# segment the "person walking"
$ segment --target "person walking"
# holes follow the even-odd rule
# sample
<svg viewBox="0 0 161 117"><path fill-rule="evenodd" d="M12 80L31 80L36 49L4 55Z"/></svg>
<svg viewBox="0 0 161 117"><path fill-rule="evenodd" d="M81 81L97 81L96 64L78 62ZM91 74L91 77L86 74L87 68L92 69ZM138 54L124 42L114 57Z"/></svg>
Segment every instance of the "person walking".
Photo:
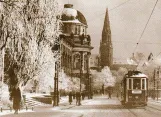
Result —
<svg viewBox="0 0 161 117"><path fill-rule="evenodd" d="M79 94L78 93L80 92L76 92L76 105L78 105L79 100L79 96L78 98Z"/></svg>
<svg viewBox="0 0 161 117"><path fill-rule="evenodd" d="M74 100L76 95L74 91L73 93L73 98Z"/></svg>
<svg viewBox="0 0 161 117"><path fill-rule="evenodd" d="M82 92L81 96L82 94L82 100L84 100L85 96L84 92Z"/></svg>
<svg viewBox="0 0 161 117"><path fill-rule="evenodd" d="M72 92L70 92L69 95L69 104L73 103L72 102Z"/></svg>
<svg viewBox="0 0 161 117"><path fill-rule="evenodd" d="M11 91L10 100L13 100L13 108L15 111L14 115L15 114L18 114L18 110L20 110L21 96L21 92L19 88L20 87L14 87Z"/></svg>
<svg viewBox="0 0 161 117"><path fill-rule="evenodd" d="M111 99L112 91L110 88L108 91L108 99Z"/></svg>
<svg viewBox="0 0 161 117"><path fill-rule="evenodd" d="M76 94L76 105L80 106L81 104L81 94L82 93L78 92Z"/></svg>

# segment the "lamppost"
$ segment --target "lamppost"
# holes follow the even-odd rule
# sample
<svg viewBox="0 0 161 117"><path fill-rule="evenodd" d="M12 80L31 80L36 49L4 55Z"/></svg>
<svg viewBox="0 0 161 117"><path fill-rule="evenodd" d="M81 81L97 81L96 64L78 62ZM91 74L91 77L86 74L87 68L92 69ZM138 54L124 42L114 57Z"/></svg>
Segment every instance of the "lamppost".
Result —
<svg viewBox="0 0 161 117"><path fill-rule="evenodd" d="M89 75L89 98L87 99L92 99L93 98L92 95L93 97L92 90L92 78L90 73Z"/></svg>
<svg viewBox="0 0 161 117"><path fill-rule="evenodd" d="M88 95L88 99L92 99L92 95L91 86L91 77L89 65L90 51L89 53L88 51L86 60L87 64L86 66L87 72L87 87Z"/></svg>
<svg viewBox="0 0 161 117"><path fill-rule="evenodd" d="M59 73L60 63L60 59L59 61L60 57L60 45L58 41L57 44L56 42L52 48L52 50L55 54L55 56L53 57L57 58L56 62L55 63L55 70L54 83L54 87L53 102L53 106L58 106L59 104L59 98L58 83Z"/></svg>
<svg viewBox="0 0 161 117"><path fill-rule="evenodd" d="M102 85L102 93L104 96L104 82Z"/></svg>
<svg viewBox="0 0 161 117"><path fill-rule="evenodd" d="M83 77L83 51L80 51L80 93L81 91L81 81Z"/></svg>

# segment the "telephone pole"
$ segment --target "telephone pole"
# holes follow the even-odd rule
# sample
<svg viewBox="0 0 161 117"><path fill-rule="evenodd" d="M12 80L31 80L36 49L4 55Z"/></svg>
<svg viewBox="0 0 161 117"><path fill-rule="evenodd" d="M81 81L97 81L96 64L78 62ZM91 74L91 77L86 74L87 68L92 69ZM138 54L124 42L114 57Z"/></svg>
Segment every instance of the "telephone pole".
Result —
<svg viewBox="0 0 161 117"><path fill-rule="evenodd" d="M160 76L160 65L159 68L157 70L157 100L158 102L159 94L159 82L160 78L159 80Z"/></svg>
<svg viewBox="0 0 161 117"><path fill-rule="evenodd" d="M156 96L155 87L156 87L155 80L155 68L154 70L153 78L154 80L154 89L153 98L155 101L155 94Z"/></svg>

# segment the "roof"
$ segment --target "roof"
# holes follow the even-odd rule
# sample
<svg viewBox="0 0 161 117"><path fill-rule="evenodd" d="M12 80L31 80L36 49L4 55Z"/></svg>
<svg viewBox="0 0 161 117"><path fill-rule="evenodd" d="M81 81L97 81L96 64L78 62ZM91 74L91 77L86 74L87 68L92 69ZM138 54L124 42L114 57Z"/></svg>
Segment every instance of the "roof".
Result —
<svg viewBox="0 0 161 117"><path fill-rule="evenodd" d="M71 4L66 4L65 3L64 8L62 15L62 21L64 22L68 22L72 23L70 22L77 23L81 23L85 25L87 25L87 22L83 14L79 11L75 9L73 9L73 5Z"/></svg>

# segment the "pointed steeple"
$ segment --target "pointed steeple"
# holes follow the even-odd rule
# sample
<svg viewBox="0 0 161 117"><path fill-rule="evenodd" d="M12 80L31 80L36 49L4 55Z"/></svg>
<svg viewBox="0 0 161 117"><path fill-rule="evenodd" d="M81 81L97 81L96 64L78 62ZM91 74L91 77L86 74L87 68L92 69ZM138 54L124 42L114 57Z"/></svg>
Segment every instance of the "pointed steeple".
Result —
<svg viewBox="0 0 161 117"><path fill-rule="evenodd" d="M113 50L111 38L110 22L109 20L108 9L106 9L106 12L104 22L102 33L102 40L100 42L100 57L101 61L100 59L100 64L102 67L107 66L111 67L113 63Z"/></svg>
<svg viewBox="0 0 161 117"><path fill-rule="evenodd" d="M107 41L111 42L111 38L108 36L106 35L111 35L110 24L108 12L108 8L106 8L106 10L104 22L102 33L102 38L103 37L104 34L104 37L105 37L107 38L103 38L102 39L103 42Z"/></svg>

